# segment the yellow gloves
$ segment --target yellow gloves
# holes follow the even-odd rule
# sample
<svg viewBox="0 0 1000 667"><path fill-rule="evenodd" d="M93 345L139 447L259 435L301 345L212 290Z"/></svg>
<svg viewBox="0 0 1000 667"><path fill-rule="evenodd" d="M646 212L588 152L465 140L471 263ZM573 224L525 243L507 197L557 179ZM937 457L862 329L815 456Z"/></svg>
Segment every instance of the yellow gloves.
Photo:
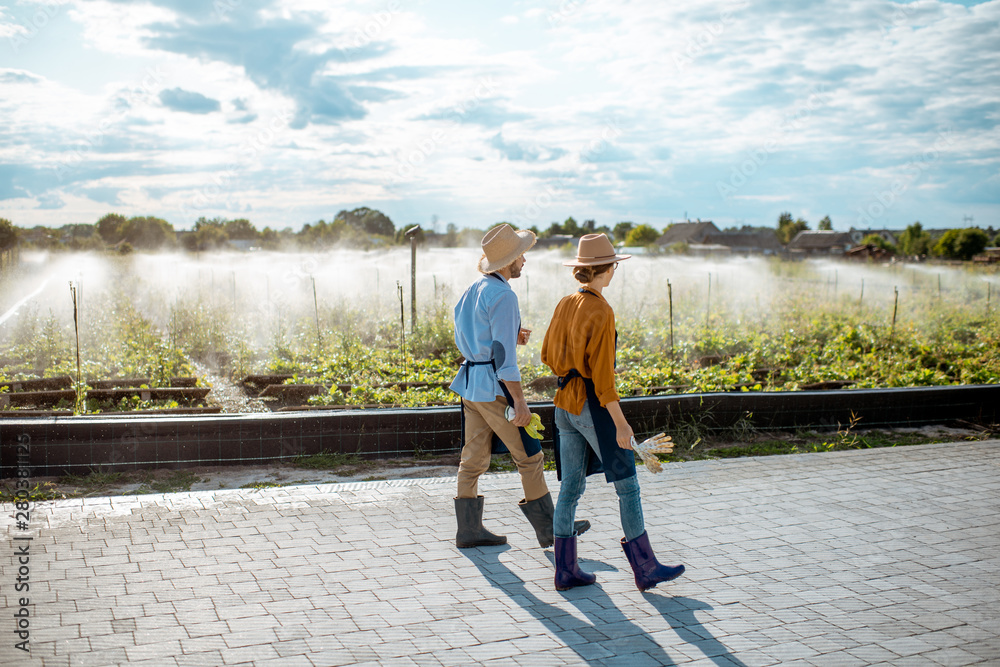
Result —
<svg viewBox="0 0 1000 667"><path fill-rule="evenodd" d="M531 419L528 425L524 427L526 433L535 440L542 440L544 436L539 432L545 430L539 414L531 412ZM514 409L510 407L505 408L505 416L508 421L514 420Z"/></svg>
<svg viewBox="0 0 1000 667"><path fill-rule="evenodd" d="M673 449L672 437L660 433L645 440L641 443L636 443L633 436L632 443L633 449L641 458L650 472L655 473L662 471L662 464L656 456L657 453L672 453Z"/></svg>
<svg viewBox="0 0 1000 667"><path fill-rule="evenodd" d="M535 413L531 413L531 420L525 428L526 433L531 437L537 440L542 440L543 438L540 432L544 430L539 414Z"/></svg>

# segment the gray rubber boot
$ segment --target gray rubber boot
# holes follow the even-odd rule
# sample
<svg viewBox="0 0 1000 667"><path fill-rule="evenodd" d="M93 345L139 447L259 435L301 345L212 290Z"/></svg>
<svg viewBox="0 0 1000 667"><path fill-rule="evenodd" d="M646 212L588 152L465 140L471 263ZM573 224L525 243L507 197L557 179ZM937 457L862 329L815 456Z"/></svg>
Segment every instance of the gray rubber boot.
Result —
<svg viewBox="0 0 1000 667"><path fill-rule="evenodd" d="M541 497L532 501L521 500L518 505L535 530L538 541L541 547L545 548L553 545L554 541L553 532L553 517L554 509L550 492ZM588 520L574 521L574 529L576 536L586 532L591 526Z"/></svg>
<svg viewBox="0 0 1000 667"><path fill-rule="evenodd" d="M480 495L475 498L454 498L458 528L456 536L456 547L461 548L470 548L484 546L495 546L507 544L507 537L496 535L485 529L482 524L482 517L484 502L484 496Z"/></svg>

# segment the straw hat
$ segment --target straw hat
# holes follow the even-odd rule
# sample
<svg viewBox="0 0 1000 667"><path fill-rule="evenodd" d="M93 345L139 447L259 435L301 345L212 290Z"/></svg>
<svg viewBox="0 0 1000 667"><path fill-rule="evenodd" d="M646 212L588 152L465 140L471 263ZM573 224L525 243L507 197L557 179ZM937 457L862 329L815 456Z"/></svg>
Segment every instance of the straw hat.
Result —
<svg viewBox="0 0 1000 667"><path fill-rule="evenodd" d="M610 240L605 234L585 234L579 241L577 257L574 261L564 262L564 266L580 267L585 266L595 266L612 263L630 258L632 255L621 255L617 254Z"/></svg>
<svg viewBox="0 0 1000 667"><path fill-rule="evenodd" d="M535 244L536 240L534 232L528 230L514 231L510 225L505 223L487 232L482 241L482 248L485 255L480 261L479 270L483 273L490 273L503 268L511 264Z"/></svg>

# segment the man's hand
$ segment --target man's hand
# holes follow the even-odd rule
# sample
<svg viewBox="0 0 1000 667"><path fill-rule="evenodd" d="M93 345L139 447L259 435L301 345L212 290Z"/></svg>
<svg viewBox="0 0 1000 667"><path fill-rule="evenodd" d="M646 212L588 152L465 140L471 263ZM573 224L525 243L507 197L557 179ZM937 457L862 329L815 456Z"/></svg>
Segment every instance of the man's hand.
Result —
<svg viewBox="0 0 1000 667"><path fill-rule="evenodd" d="M510 420L513 425L517 427L527 427L531 421L531 414L526 401L522 399L520 400L515 399L514 404L514 409L515 413L513 419Z"/></svg>
<svg viewBox="0 0 1000 667"><path fill-rule="evenodd" d="M527 345L528 341L532 330L521 327L519 330L517 340L517 345Z"/></svg>

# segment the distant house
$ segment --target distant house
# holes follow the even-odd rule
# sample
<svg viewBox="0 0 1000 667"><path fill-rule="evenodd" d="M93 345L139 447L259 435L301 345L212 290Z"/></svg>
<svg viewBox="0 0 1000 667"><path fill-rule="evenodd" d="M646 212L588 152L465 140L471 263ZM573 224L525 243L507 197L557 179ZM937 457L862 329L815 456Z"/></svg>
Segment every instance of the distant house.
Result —
<svg viewBox="0 0 1000 667"><path fill-rule="evenodd" d="M709 245L726 246L731 253L742 254L755 254L774 255L781 254L784 250L774 230L742 230L740 231L725 231L717 233L711 233L705 236L703 243Z"/></svg>
<svg viewBox="0 0 1000 667"><path fill-rule="evenodd" d="M803 255L842 255L854 246L850 232L842 232L827 230L805 230L798 233L787 246L787 250L792 254Z"/></svg>
<svg viewBox="0 0 1000 667"><path fill-rule="evenodd" d="M535 246L537 249L558 248L568 245L576 246L578 242L578 238L568 234L555 234L548 237L537 237Z"/></svg>
<svg viewBox="0 0 1000 667"><path fill-rule="evenodd" d="M900 230L876 229L856 229L852 227L848 232L854 245L860 245L865 237L873 234L877 235L890 244L894 245L898 245L898 236L903 232Z"/></svg>
<svg viewBox="0 0 1000 667"><path fill-rule="evenodd" d="M675 223L667 228L662 235L656 242L658 246L669 246L676 243L699 244L704 244L706 236L710 234L718 234L722 232L710 221L702 221L698 220L694 222L688 221L680 223Z"/></svg>
<svg viewBox="0 0 1000 667"><path fill-rule="evenodd" d="M890 261L895 257L895 253L889 250L884 249L874 244L865 244L856 246L845 252L844 257L848 259L867 261L877 261L881 262Z"/></svg>

